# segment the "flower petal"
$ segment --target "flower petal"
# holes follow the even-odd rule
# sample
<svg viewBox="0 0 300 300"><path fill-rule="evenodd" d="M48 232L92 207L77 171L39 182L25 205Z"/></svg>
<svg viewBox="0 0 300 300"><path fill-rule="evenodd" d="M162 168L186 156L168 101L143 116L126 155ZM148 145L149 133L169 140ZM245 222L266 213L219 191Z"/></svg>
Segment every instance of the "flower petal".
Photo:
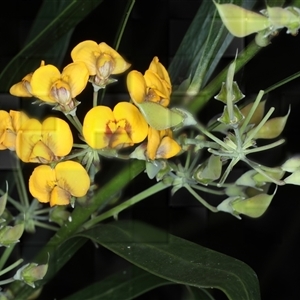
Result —
<svg viewBox="0 0 300 300"><path fill-rule="evenodd" d="M87 144L91 147L95 149L101 149L107 147L109 143L111 133L108 126L109 122L115 122L115 119L113 113L109 107L103 106L96 106L89 111L86 115L84 119L83 126L83 135Z"/></svg>
<svg viewBox="0 0 300 300"><path fill-rule="evenodd" d="M11 87L9 91L10 93L11 94L18 97L32 97L31 90L31 84L30 84L32 76L33 73L30 73L24 77L21 82L19 82L15 84Z"/></svg>
<svg viewBox="0 0 300 300"><path fill-rule="evenodd" d="M46 118L42 124L42 140L45 145L57 156L64 156L70 153L73 145L73 138L71 130L67 122L59 118L54 117Z"/></svg>
<svg viewBox="0 0 300 300"><path fill-rule="evenodd" d="M63 71L62 73L62 77L64 81L65 81L69 84L71 91L71 97L74 98L83 91L87 84L89 76L89 72L86 66L83 62L75 62L77 63L72 63L66 66Z"/></svg>
<svg viewBox="0 0 300 300"><path fill-rule="evenodd" d="M134 70L134 71L129 72L127 76L127 87L132 100L136 103L141 103L145 100L146 94L146 82L143 75L139 72Z"/></svg>
<svg viewBox="0 0 300 300"><path fill-rule="evenodd" d="M98 45L96 42L89 40L82 42L75 46L71 52L71 56L74 62L76 62L80 61L84 63L88 69L90 75L95 75L96 73L96 62L97 58L100 54L100 50Z"/></svg>
<svg viewBox="0 0 300 300"><path fill-rule="evenodd" d="M147 149L147 155L149 159L153 160L155 159L157 150L161 140L160 136L159 131L149 126L148 136Z"/></svg>
<svg viewBox="0 0 300 300"><path fill-rule="evenodd" d="M117 122L121 120L125 120L126 122L126 131L131 139L133 143L137 143L141 142L146 138L148 131L148 125L143 116L140 112L137 107L130 103L126 102L119 102L114 108L113 113L115 118Z"/></svg>
<svg viewBox="0 0 300 300"><path fill-rule="evenodd" d="M29 190L32 196L42 203L46 203L50 201L50 194L54 187L56 181L55 172L50 166L46 165L42 165L37 167L36 167L33 172L29 179Z"/></svg>
<svg viewBox="0 0 300 300"><path fill-rule="evenodd" d="M156 157L157 158L162 158L167 159L172 157L176 155L180 152L181 148L179 144L174 140L168 136L165 136L161 141L161 142L157 150Z"/></svg>
<svg viewBox="0 0 300 300"><path fill-rule="evenodd" d="M55 186L51 192L50 197L50 205L51 207L55 205L68 205L70 202L71 194L67 191L58 186Z"/></svg>
<svg viewBox="0 0 300 300"><path fill-rule="evenodd" d="M171 83L169 75L167 71L164 66L160 63L158 57L155 56L150 64L149 69L150 70L157 74L159 76L166 86L168 89L170 93L171 91Z"/></svg>
<svg viewBox="0 0 300 300"><path fill-rule="evenodd" d="M32 94L38 98L44 101L53 103L57 102L51 97L50 93L52 85L61 78L61 75L59 71L55 66L51 65L45 65L47 66L42 66L40 67L33 73L31 81Z"/></svg>
<svg viewBox="0 0 300 300"><path fill-rule="evenodd" d="M89 176L86 171L82 165L76 162L72 161L67 161L56 164L55 170L57 181L57 186L70 193L72 196L79 197L85 196L90 186L90 180Z"/></svg>
<svg viewBox="0 0 300 300"><path fill-rule="evenodd" d="M101 53L109 54L114 60L114 69L112 70L112 74L118 74L122 73L128 69L131 65L132 64L127 63L119 53L115 50L106 44L106 43L103 42L99 44L99 48Z"/></svg>
<svg viewBox="0 0 300 300"><path fill-rule="evenodd" d="M34 119L29 119L22 127L18 132L17 134L16 143L16 153L19 158L24 162L40 162L37 160L33 160L35 161L30 160L31 154L35 145L41 138L41 132L42 126L40 122L38 120Z"/></svg>

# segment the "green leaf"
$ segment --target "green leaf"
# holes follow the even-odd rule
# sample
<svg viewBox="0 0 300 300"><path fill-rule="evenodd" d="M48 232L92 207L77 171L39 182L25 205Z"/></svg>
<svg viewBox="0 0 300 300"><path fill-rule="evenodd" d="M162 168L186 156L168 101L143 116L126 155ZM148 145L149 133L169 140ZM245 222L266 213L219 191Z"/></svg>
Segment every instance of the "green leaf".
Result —
<svg viewBox="0 0 300 300"><path fill-rule="evenodd" d="M27 74L35 70L40 64L40 60L46 59L46 64L50 63L55 64L60 62L64 56L66 49L68 45L70 36L75 26L92 11L96 7L104 0L97 0L81 1L75 0L61 1L45 0L42 6L37 19L34 24L28 40L26 44L22 49L11 61L5 68L0 75L0 86L2 91L7 91L15 83L19 81Z"/></svg>
<svg viewBox="0 0 300 300"><path fill-rule="evenodd" d="M120 256L137 266L153 274L174 282L196 287L201 288L216 288L221 290L227 295L229 299L247 299L260 300L259 284L255 273L249 266L238 260L188 241L169 234L145 224L138 222L121 221L103 225L100 225L77 235L89 238L105 247Z"/></svg>
<svg viewBox="0 0 300 300"><path fill-rule="evenodd" d="M175 284L174 283L159 277L153 275L140 269L135 267L131 267L131 268L115 274L93 284L63 299L64 300L121 300L130 300L158 287L165 285Z"/></svg>
<svg viewBox="0 0 300 300"><path fill-rule="evenodd" d="M215 300L215 299L207 290L203 289L201 289L193 287L188 287L188 292L187 296L182 299L187 300Z"/></svg>

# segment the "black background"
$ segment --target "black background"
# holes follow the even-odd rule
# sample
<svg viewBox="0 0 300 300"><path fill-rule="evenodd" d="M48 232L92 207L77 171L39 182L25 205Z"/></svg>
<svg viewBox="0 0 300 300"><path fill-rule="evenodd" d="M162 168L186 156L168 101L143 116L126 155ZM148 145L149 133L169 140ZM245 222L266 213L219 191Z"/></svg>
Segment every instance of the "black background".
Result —
<svg viewBox="0 0 300 300"><path fill-rule="evenodd" d="M244 218L240 221L225 213L211 214L183 191L179 191L172 199L168 191L147 199L120 215L121 219L131 218L138 219L167 230L173 234L242 260L254 269L258 276L261 287L262 299L299 299L300 261L299 257L300 205L300 188L296 186L280 187L268 211L259 219ZM201 0L137 0L126 29L119 51L132 64L132 68L144 72L154 56L158 56L161 62L167 66L172 59L188 27L200 5ZM276 82L300 70L300 36L295 37L285 34L284 30L247 65L240 71L236 77L244 93L248 96L257 94L260 89L264 89ZM102 278L125 266L126 262L103 248L97 249L89 242L79 252L45 288L40 299L59 299L98 279ZM268 94L267 107L276 106L275 116L281 116L286 114L289 104L293 107L283 135L288 140L284 145L273 151L260 154L254 158L267 165L277 165L283 162L287 157L300 152L299 134L300 82L298 79ZM41 1L6 1L5 8L0 10L1 33L0 64L0 71L21 48L35 16L38 11ZM125 5L125 1L115 0L106 0L76 27L71 39L69 49L64 60L64 65L71 62L69 53L78 42L90 39L112 45ZM176 286L168 286L150 292L137 299L182 299L183 288ZM40 242L26 234L19 247L20 255L31 257L43 240L42 233ZM148 178L143 174L125 190L125 195L135 194L150 184ZM223 108L220 104L212 100L198 116L203 123ZM107 88L107 97L112 99L126 93L125 76L119 79L119 84ZM227 51L220 63L219 70L229 62L233 55L232 51ZM232 47L246 45L254 36L241 40L235 39ZM245 171L245 166L239 165L236 172L240 174ZM221 293L216 291L215 295L216 299L226 299ZM80 269L80 276L76 271ZM20 78L26 74L20 74Z"/></svg>

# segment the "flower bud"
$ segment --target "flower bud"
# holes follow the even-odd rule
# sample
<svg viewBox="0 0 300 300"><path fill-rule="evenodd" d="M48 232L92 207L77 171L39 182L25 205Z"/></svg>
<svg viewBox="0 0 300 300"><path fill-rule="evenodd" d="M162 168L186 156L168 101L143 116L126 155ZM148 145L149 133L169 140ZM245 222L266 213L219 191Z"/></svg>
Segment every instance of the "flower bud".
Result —
<svg viewBox="0 0 300 300"><path fill-rule="evenodd" d="M211 155L207 161L198 166L193 175L193 178L197 181L205 185L219 178L221 174L222 168L222 163L220 157L215 155Z"/></svg>
<svg viewBox="0 0 300 300"><path fill-rule="evenodd" d="M18 280L22 281L27 284L33 288L35 288L35 284L34 286L35 281L43 279L43 278L47 272L48 266L48 264L39 265L35 263L28 263L17 271L13 278L16 280Z"/></svg>
<svg viewBox="0 0 300 300"><path fill-rule="evenodd" d="M67 210L67 206L63 206L63 205L61 206L56 206L51 209L49 216L49 221L54 222L61 226L68 220L70 216L70 212Z"/></svg>
<svg viewBox="0 0 300 300"><path fill-rule="evenodd" d="M252 218L257 218L263 215L269 206L276 192L276 189L273 194L269 195L264 193L259 194L247 199L239 199L231 203L232 208L235 214L243 214L248 216Z"/></svg>
<svg viewBox="0 0 300 300"><path fill-rule="evenodd" d="M12 244L19 242L19 238L22 236L24 229L24 224L22 223L23 224L18 224L12 227L13 226L6 226L0 229L0 246L3 246L8 247Z"/></svg>
<svg viewBox="0 0 300 300"><path fill-rule="evenodd" d="M300 169L300 156L294 156L286 161L281 167L282 170L289 172L294 172L299 169Z"/></svg>
<svg viewBox="0 0 300 300"><path fill-rule="evenodd" d="M284 180L285 183L287 184L300 185L300 170L298 170L296 171L286 178Z"/></svg>

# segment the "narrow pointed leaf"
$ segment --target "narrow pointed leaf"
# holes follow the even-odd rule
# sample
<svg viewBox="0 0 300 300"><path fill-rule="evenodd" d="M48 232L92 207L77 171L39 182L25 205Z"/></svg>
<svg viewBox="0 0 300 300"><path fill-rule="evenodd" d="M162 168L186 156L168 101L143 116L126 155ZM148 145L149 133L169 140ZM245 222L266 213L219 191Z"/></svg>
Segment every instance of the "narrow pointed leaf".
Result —
<svg viewBox="0 0 300 300"><path fill-rule="evenodd" d="M160 286L174 284L174 283L146 272L141 269L134 267L128 269L108 277L103 280L96 282L89 286L68 297L62 300L119 300L130 300L143 294Z"/></svg>
<svg viewBox="0 0 300 300"><path fill-rule="evenodd" d="M89 238L110 250L137 266L155 275L174 282L196 287L201 288L216 288L221 290L226 294L229 299L251 299L259 300L260 296L259 287L256 275L252 269L242 262L230 257L177 237L142 223L138 222L131 222L122 221L98 226L92 229L82 232L77 235Z"/></svg>

